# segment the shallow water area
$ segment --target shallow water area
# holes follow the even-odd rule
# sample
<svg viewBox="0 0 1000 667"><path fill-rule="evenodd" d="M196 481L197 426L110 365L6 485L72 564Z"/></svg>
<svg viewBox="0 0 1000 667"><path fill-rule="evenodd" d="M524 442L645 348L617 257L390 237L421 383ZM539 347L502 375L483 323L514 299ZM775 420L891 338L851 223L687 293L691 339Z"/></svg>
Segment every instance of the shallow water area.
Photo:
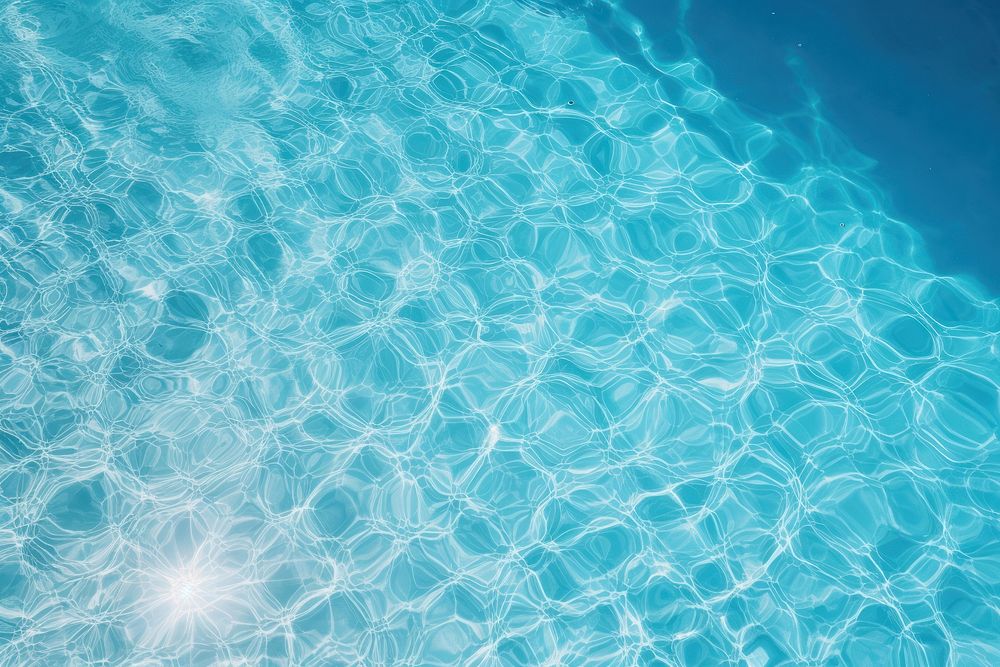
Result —
<svg viewBox="0 0 1000 667"><path fill-rule="evenodd" d="M931 273L919 235L884 213L883 194L855 171L854 153L831 134L814 146L749 117L710 85L710 73L695 60L663 61L641 47L627 58L589 30L586 19L545 2L439 1L242 2L16 1L0 15L0 664L583 665L992 665L1000 661L998 596L998 306L976 284Z"/></svg>

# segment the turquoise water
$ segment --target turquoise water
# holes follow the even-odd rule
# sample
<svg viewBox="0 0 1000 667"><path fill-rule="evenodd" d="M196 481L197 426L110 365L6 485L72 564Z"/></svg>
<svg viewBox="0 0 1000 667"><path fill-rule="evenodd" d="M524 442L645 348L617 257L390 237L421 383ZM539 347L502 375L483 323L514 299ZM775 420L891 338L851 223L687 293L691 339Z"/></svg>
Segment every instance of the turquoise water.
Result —
<svg viewBox="0 0 1000 667"><path fill-rule="evenodd" d="M545 2L16 0L0 10L0 663L18 665L988 665L1000 664L999 304L975 284L930 273L921 238L885 210L885 196L863 178L864 161L818 116L762 125L713 88L711 74L697 60L661 61L646 51L615 53L579 17ZM618 31L636 28L620 13Z"/></svg>

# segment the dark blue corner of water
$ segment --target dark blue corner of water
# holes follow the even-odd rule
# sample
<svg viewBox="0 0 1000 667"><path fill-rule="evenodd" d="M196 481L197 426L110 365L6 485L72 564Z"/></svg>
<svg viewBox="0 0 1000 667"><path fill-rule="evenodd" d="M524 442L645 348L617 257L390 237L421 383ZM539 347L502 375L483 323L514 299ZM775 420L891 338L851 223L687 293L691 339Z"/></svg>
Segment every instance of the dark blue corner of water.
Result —
<svg viewBox="0 0 1000 667"><path fill-rule="evenodd" d="M925 237L938 272L976 277L993 294L1000 293L1000 113L1000 2L961 0L946 2L923 0L841 0L834 2L791 0L692 0L682 13L679 0L625 0L621 5L642 22L645 34L660 57L669 60L683 53L682 33L689 39L693 53L712 69L718 89L750 111L769 119L803 110L811 93L818 97L823 117L848 137L855 147L878 163L872 175L890 199L888 213L913 225ZM609 9L598 6L590 10L589 22L600 27L594 31L627 57L633 47L599 15Z"/></svg>

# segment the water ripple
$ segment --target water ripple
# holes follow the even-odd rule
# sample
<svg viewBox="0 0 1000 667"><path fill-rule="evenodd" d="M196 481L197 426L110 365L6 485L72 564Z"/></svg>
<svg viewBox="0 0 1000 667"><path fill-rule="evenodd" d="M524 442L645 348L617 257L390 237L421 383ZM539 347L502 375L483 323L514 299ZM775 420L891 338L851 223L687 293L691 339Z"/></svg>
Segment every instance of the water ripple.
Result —
<svg viewBox="0 0 1000 667"><path fill-rule="evenodd" d="M429 0L308 2L14 0L0 12L0 663L11 665L532 665L994 665L1000 662L998 476L998 306L974 285L930 272L914 231L884 214L881 194L859 176L857 158L818 117L802 120L810 140L750 120L716 91L701 63L611 54L579 17L531 3Z"/></svg>

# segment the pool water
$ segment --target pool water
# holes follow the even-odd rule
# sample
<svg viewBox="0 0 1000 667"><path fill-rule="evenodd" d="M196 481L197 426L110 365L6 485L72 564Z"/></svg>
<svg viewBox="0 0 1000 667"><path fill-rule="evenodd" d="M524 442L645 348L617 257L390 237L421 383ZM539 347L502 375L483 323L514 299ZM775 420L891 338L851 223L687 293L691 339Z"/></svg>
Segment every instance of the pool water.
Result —
<svg viewBox="0 0 1000 667"><path fill-rule="evenodd" d="M640 19L651 50L670 60L689 54L710 66L717 89L774 126L785 116L825 117L857 147L872 159L869 174L878 183L889 208L915 226L930 248L934 268L943 273L965 275L983 283L994 295L1000 292L1000 266L995 249L1000 243L1000 200L995 193L1000 157L1000 4L989 0L955 0L945 3L932 0L839 0L835 3L792 0L622 0L622 5ZM611 8L599 1L579 8L596 17Z"/></svg>
<svg viewBox="0 0 1000 667"><path fill-rule="evenodd" d="M694 56L659 56L622 9L600 20L548 0L153 1L15 0L0 14L0 664L29 665L994 665L1000 662L999 303L979 283L934 272L922 236L887 211L885 194L864 175L868 161L818 114L767 124L714 87L712 73Z"/></svg>

